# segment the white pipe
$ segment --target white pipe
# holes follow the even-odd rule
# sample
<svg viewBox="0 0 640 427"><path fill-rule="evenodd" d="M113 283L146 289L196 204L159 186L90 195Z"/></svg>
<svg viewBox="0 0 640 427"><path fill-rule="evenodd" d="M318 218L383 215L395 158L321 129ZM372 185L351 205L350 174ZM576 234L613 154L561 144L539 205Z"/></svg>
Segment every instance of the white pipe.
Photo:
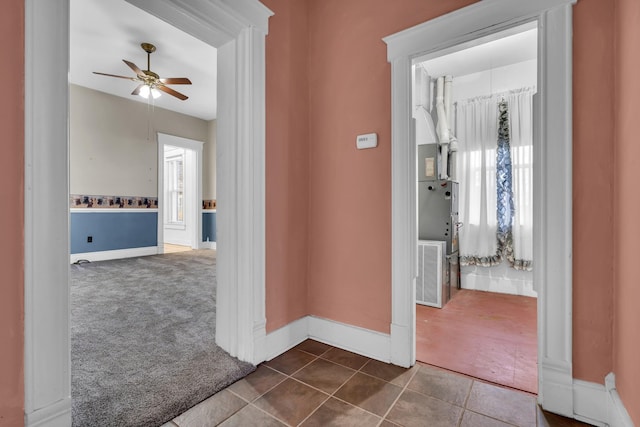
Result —
<svg viewBox="0 0 640 427"><path fill-rule="evenodd" d="M447 115L446 114L444 102L444 78L440 76L437 80L436 103L436 108L438 120L437 127L437 132L440 143L440 158L439 179L447 179L448 145L450 138Z"/></svg>
<svg viewBox="0 0 640 427"><path fill-rule="evenodd" d="M447 123L447 118L445 109L444 104L444 78L440 76L437 80L436 101L436 109L438 121L437 126L437 131L440 143L448 143L449 139L449 131Z"/></svg>
<svg viewBox="0 0 640 427"><path fill-rule="evenodd" d="M450 76L445 76L444 81L444 106L447 119L446 123L450 134L453 128L452 123L453 114L452 113L452 82L453 78L449 75Z"/></svg>
<svg viewBox="0 0 640 427"><path fill-rule="evenodd" d="M454 112L452 98L453 100L453 90L452 86L453 78L452 76L445 76L444 85L444 102L447 118L447 122L449 130L449 143L448 147L450 160L448 166L447 176L454 181L456 177L456 167L458 144L453 131L455 127L454 120Z"/></svg>

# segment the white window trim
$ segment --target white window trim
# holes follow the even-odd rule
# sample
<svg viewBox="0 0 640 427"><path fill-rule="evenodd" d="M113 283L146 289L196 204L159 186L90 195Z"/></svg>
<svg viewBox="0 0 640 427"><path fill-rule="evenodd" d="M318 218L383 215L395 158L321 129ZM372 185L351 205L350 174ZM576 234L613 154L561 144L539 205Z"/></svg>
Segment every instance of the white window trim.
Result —
<svg viewBox="0 0 640 427"><path fill-rule="evenodd" d="M71 426L69 299L69 157L68 128L69 0L25 0L25 255L24 278L25 300L25 426ZM128 0L133 4L144 9L219 49L218 68L219 103L218 124L218 158L226 166L218 170L222 191L219 197L218 227L219 235L218 308L216 340L221 347L243 360L254 362L264 361L265 310L264 217L265 61L264 42L272 12L257 0L212 0L186 3L180 0ZM41 212L46 205L46 215Z"/></svg>
<svg viewBox="0 0 640 427"><path fill-rule="evenodd" d="M202 174L203 142L162 133L157 133L156 137L158 149L158 177L157 181L158 185L158 243L159 251L163 253L164 237L164 228L180 230L186 229L186 222L166 222L164 202L165 195L164 188L165 146L172 146L182 148L195 152L195 163L196 171L191 171L196 173L195 194L192 201L192 205L185 209L185 215L191 216L190 220L193 224L193 227L190 239L194 248L199 248L202 237L202 220L201 216L202 196ZM190 202L187 196L185 203Z"/></svg>
<svg viewBox="0 0 640 427"><path fill-rule="evenodd" d="M163 167L164 169L162 174L158 173L158 182L160 182L161 176L163 180L163 184L166 183L167 179L165 175L167 167L167 163L171 162L172 163L176 162L177 160L181 160L183 164L183 183L185 179L184 174L187 161L185 152L180 153L182 154L176 155L171 155L169 158L164 152ZM179 229L182 230L186 229L185 219L184 221L185 211L183 206L183 220L178 220L174 221L165 218L164 222L165 228ZM162 193L165 197L167 194L168 190L164 189ZM181 192L184 200L185 194L184 187ZM165 198L165 206L168 202L166 196ZM173 190L174 193L178 193L178 190ZM200 168L198 168L198 175L200 172ZM198 199L202 197L196 197L193 199ZM165 209L162 213L166 213ZM157 193L160 194L160 191Z"/></svg>
<svg viewBox="0 0 640 427"><path fill-rule="evenodd" d="M536 230L534 241L534 285L539 293L538 312L539 401L547 410L573 417L572 336L572 106L572 5L576 0L484 0L385 38L392 70L392 296L391 359L394 364L409 366L415 363L415 280L417 269L417 227L415 167L416 162L410 108L411 85L410 74L412 58L451 47L528 21L537 20L539 32L538 75L538 96L534 103L536 118L534 140L534 226Z"/></svg>

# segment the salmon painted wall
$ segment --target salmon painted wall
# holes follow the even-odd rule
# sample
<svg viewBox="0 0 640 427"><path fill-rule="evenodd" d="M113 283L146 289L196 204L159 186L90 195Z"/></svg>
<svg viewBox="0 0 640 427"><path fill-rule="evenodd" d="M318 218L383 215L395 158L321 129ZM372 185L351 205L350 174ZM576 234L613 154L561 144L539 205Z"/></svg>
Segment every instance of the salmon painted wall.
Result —
<svg viewBox="0 0 640 427"><path fill-rule="evenodd" d="M23 180L24 172L24 24L24 0L4 0L0 17L0 56L3 60L0 64L0 81L5 82L0 108L2 135L1 141L3 154L0 158L0 198L1 202L0 215L0 268L1 276L0 281L0 426L23 426L24 389L23 348L24 314L23 281L24 248L23 244L24 216Z"/></svg>
<svg viewBox="0 0 640 427"><path fill-rule="evenodd" d="M307 1L273 0L263 0L264 4L276 14L269 20L269 33L266 39L266 289L266 304L267 332L272 331L308 314L306 301L307 291L306 283L308 246L308 154L309 140L307 46Z"/></svg>
<svg viewBox="0 0 640 427"><path fill-rule="evenodd" d="M602 384L605 376L612 370L613 282L613 167L613 148L614 142L613 115L614 37L614 13L611 3L598 0L580 0L574 8L573 81L573 296L573 365L574 377Z"/></svg>
<svg viewBox="0 0 640 427"><path fill-rule="evenodd" d="M389 334L391 315L391 152L390 148L391 126L391 68L386 59L386 45L381 38L472 3L468 0L435 1L411 0L392 2L385 0L309 0L309 143L309 241L308 302L310 314ZM378 133L378 148L366 150L356 150L355 141L357 134Z"/></svg>
<svg viewBox="0 0 640 427"><path fill-rule="evenodd" d="M401 5L383 0L309 0L309 231L308 306L310 314L382 332L388 333L391 316L390 213L390 70L382 37L472 3L472 1L428 2L420 0L404 0ZM611 224L613 203L612 192L613 176L612 73L613 13L608 3L597 0L581 0L574 9L574 301L574 373L577 378L602 383L605 375L612 370L612 317L613 241ZM378 132L379 146L374 150L358 151L354 148L356 134Z"/></svg>
<svg viewBox="0 0 640 427"><path fill-rule="evenodd" d="M617 389L635 425L640 425L640 365L637 358L640 353L640 334L638 330L640 323L640 284L636 268L637 264L637 256L640 252L640 224L637 219L640 208L640 194L637 189L640 178L640 171L638 164L640 153L638 118L640 114L640 82L637 77L640 66L640 52L638 52L638 41L640 37L640 3L636 0L617 0L616 19L615 127L616 141L615 170L615 231L616 243L614 248L615 270L614 307L614 342L613 355Z"/></svg>

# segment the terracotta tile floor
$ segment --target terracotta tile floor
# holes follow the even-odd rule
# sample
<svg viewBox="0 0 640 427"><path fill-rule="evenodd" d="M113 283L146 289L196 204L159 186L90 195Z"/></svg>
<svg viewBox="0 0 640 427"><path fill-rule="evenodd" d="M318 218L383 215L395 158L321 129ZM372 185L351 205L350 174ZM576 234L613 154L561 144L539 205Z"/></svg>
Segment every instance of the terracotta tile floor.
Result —
<svg viewBox="0 0 640 427"><path fill-rule="evenodd" d="M419 363L409 370L373 360L308 339L295 348L272 360L264 363L253 373L167 423L164 427L247 426L447 426L455 427L516 426L528 427L581 426L585 424L544 412L537 407L535 395L489 384L463 375Z"/></svg>
<svg viewBox="0 0 640 427"><path fill-rule="evenodd" d="M441 309L420 305L416 309L416 356L419 361L488 381L537 394L537 303L535 298L468 290L461 290Z"/></svg>

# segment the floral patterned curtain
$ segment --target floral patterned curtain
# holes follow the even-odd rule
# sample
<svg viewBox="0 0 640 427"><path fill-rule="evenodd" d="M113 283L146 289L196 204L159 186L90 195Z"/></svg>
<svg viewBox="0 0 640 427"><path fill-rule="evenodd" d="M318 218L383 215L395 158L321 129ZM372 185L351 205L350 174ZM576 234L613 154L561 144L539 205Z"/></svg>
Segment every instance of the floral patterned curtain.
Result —
<svg viewBox="0 0 640 427"><path fill-rule="evenodd" d="M489 176L485 173L461 173L461 221L465 224L460 232L461 265L495 266L506 259L514 269L531 271L532 267L532 129L531 105L533 90L525 89L509 93L506 98L493 96L476 99L472 102L484 102L497 109L497 146L488 150L495 159L490 159L481 169L493 169L495 173L495 206L496 228L495 235L488 234L492 228L473 223L471 209L485 209L469 200L475 197L468 191L463 191L465 185L472 188L480 179L482 189L492 186L484 182ZM485 230L482 236L474 236L496 241L490 253L481 253L481 248L474 245L474 239L465 239L465 232L473 234L476 229ZM463 162L473 144L467 144L463 137L473 137L472 132L466 131L460 139L460 158ZM463 120L480 118L477 114L468 115L465 111L459 109L459 115ZM516 148L511 147L511 127L516 129ZM514 106L517 118L510 117L510 106ZM459 164L459 172L470 165ZM474 126L492 126L490 122ZM466 103L461 103L459 107L466 108ZM517 238L514 246L514 233ZM514 187L514 169L516 174ZM469 130L469 122L465 125Z"/></svg>

